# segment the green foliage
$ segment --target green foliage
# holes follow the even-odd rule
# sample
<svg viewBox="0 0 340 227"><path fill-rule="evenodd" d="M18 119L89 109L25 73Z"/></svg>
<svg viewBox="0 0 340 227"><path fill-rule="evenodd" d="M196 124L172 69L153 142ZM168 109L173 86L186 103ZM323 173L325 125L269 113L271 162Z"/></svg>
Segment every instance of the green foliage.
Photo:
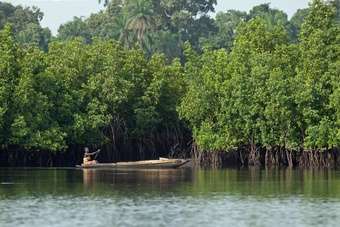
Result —
<svg viewBox="0 0 340 227"><path fill-rule="evenodd" d="M271 8L269 4L261 4L253 7L248 13L240 11L234 10L229 10L226 12L221 12L217 13L214 23L217 28L217 32L210 33L209 38L200 38L202 46L207 46L214 49L223 48L230 50L233 48L233 44L235 39L237 28L242 22L247 22L253 19L260 18L266 25L271 31L277 27L283 27L286 31L288 35L290 42L295 42L299 33L299 29L304 17L302 17L301 12L306 12L306 9L297 12L295 16L289 21L287 14L280 10Z"/></svg>
<svg viewBox="0 0 340 227"><path fill-rule="evenodd" d="M89 45L78 39L65 42L54 42L50 44L48 52L43 52L34 47L18 48L11 28L7 26L0 34L1 39L0 46L1 59L0 70L0 100L1 104L0 113L0 137L2 145L14 145L29 150L47 150L55 152L64 150L73 145L115 143L116 138L123 136L127 139L147 137L165 129L179 127L180 123L177 116L176 107L183 92L182 67L177 59L171 64L167 64L164 55L154 55L149 61L140 49L126 49L121 44L111 41L95 40Z"/></svg>
<svg viewBox="0 0 340 227"><path fill-rule="evenodd" d="M43 50L47 50L48 42L50 41L51 35L49 29L40 27L40 22L43 18L43 13L37 8L24 8L21 6L14 6L9 3L0 2L0 29L4 28L7 23L12 25L13 31L18 42L21 44L37 46L43 49Z"/></svg>
<svg viewBox="0 0 340 227"><path fill-rule="evenodd" d="M223 83L228 77L226 68L228 64L229 60L227 53L223 50L215 51L206 51L200 56L196 55L188 46L186 52L187 63L185 68L185 72L188 86L187 91L178 108L181 118L186 119L193 131L194 136L198 144L207 150L215 150L214 147L218 148L215 143L219 136L221 131L218 131L218 125L213 125L217 121L219 110L220 112L222 98L220 92L223 87Z"/></svg>
<svg viewBox="0 0 340 227"><path fill-rule="evenodd" d="M53 118L53 104L46 89L46 86L49 82L44 73L46 66L45 54L36 49L28 49L23 55L23 57L20 62L20 76L13 93L15 110L13 110L14 118L10 128L11 134L10 142L28 149L42 149L54 151L63 149L66 145L64 141L66 135L60 127L56 119Z"/></svg>
<svg viewBox="0 0 340 227"><path fill-rule="evenodd" d="M8 144L8 129L11 122L13 118L13 97L12 95L14 87L17 82L19 75L18 76L19 66L18 59L20 55L17 49L17 46L13 37L13 31L10 26L6 26L0 33L0 96L0 134L0 138L1 144L6 145Z"/></svg>
<svg viewBox="0 0 340 227"><path fill-rule="evenodd" d="M278 9L271 8L269 3L254 6L248 13L235 10L229 10L225 12L218 12L214 18L209 17L209 13L214 12L214 6L217 0L199 0L189 1L185 0L181 1L163 0L159 1L149 0L130 0L128 1L116 0L106 1L102 1L106 7L104 11L92 15L88 18L84 20L77 18L61 26L58 35L59 39L64 40L80 36L89 42L95 37L118 40L128 47L140 46L145 52L149 56L155 53L165 53L168 59L172 59L179 57L183 60L183 44L188 41L196 51L201 52L205 48L217 49L224 48L231 52L235 38L237 28L242 22L246 22L256 18L261 18L268 27L268 29L272 30L277 27L282 27L287 31L288 37L290 43L297 43L302 24L309 11L309 8L298 10L294 16L289 20L286 13ZM339 4L338 0L332 3L338 9L337 13L339 16Z"/></svg>
<svg viewBox="0 0 340 227"><path fill-rule="evenodd" d="M319 0L314 0L310 7L310 12L302 26L300 38L301 62L298 68L298 80L300 87L300 91L297 98L297 102L303 117L300 122L301 131L304 131L304 146L308 149L323 148L330 143L328 136L325 136L325 129L329 134L332 129L334 118L334 110L330 105L330 97L333 93L332 84L332 79L338 80L339 75L334 75L330 70L330 66L339 60L338 44L339 46L339 26L335 23L336 15L336 9L330 4L325 3Z"/></svg>
<svg viewBox="0 0 340 227"><path fill-rule="evenodd" d="M60 39L64 40L68 40L73 39L77 37L81 37L84 38L85 42L90 43L91 39L91 35L87 26L83 19L78 17L74 17L73 21L72 21L60 26L58 30L59 36Z"/></svg>
<svg viewBox="0 0 340 227"><path fill-rule="evenodd" d="M310 6L307 16L303 23L298 44L290 44L291 31L286 17L281 11L269 9L268 5L261 5L252 9L248 17L256 17L246 22L233 18L234 12L217 15L226 20L239 22L238 29L230 37L236 34L233 46L227 45L231 50L229 55L222 50L218 51L207 50L201 55L196 54L190 47L185 50L186 60L187 90L178 109L181 118L187 121L192 129L194 138L200 149L207 151L228 151L245 145L260 146L270 149L278 147L290 150L298 150L302 147L307 150L326 150L339 145L339 26L336 21L336 9L332 3L315 0ZM221 62L217 56L223 56ZM244 17L243 13L238 17Z"/></svg>
<svg viewBox="0 0 340 227"><path fill-rule="evenodd" d="M290 21L293 27L292 35L294 40L294 42L296 42L298 41L298 37L300 33L301 28L304 21L309 12L309 9L307 8L305 9L301 9L297 10L297 11L293 16Z"/></svg>
<svg viewBox="0 0 340 227"><path fill-rule="evenodd" d="M200 38L206 37L212 32L216 30L212 20L207 13L214 11L214 7L216 0L175 1L169 0L156 1L152 0L130 0L126 1L118 0L112 0L110 1L102 1L106 6L105 10L96 14L93 14L88 18L84 20L77 18L60 27L58 37L61 40L67 40L76 37L82 37L88 42L97 37L116 40L131 48L137 46L143 49L149 57L154 53L165 53L169 59L173 59L177 57L181 57L182 45L188 40L198 51L199 47Z"/></svg>
<svg viewBox="0 0 340 227"><path fill-rule="evenodd" d="M338 1L325 2L320 0L314 0L308 9L298 11L290 21L282 11L270 8L268 4L257 5L248 13L233 11L218 14L214 20L207 16L217 2L213 0L177 1L169 0L156 1L149 0L113 1L104 1L107 6L105 10L86 19L78 18L60 27L58 38L47 46L49 32L40 27L39 22L42 16L39 10L31 10L0 3L0 26L4 27L0 33L0 141L3 147L12 145L29 150L47 150L55 152L64 150L73 145L93 144L97 145L110 144L114 146L117 140L146 142L151 144L163 134L174 133L187 127L191 129L194 140L202 151L227 151L249 145L254 149L259 146L268 149L281 148L289 150L326 150L340 146L340 49L339 6ZM14 20L14 11L24 13L23 21ZM13 25L3 25L9 21Z"/></svg>
<svg viewBox="0 0 340 227"><path fill-rule="evenodd" d="M221 48L226 48L227 50L231 50L234 41L236 28L237 28L240 23L247 20L247 13L235 10L230 10L226 12L220 12L216 14L215 21L216 27L218 28L218 32L212 34L207 38L202 38L200 39L202 47L203 46L208 47L216 49Z"/></svg>

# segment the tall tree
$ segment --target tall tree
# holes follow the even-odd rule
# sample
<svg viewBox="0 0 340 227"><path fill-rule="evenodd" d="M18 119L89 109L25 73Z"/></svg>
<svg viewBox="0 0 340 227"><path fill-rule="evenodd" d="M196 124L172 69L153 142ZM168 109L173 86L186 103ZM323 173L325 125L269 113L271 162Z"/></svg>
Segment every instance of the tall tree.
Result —
<svg viewBox="0 0 340 227"><path fill-rule="evenodd" d="M14 38L13 28L7 24L1 32L0 30L0 95L0 140L2 145L9 145L9 131L10 125L13 120L13 112L14 108L13 103L13 95L14 89L18 81L19 73L19 64L20 52Z"/></svg>
<svg viewBox="0 0 340 227"><path fill-rule="evenodd" d="M132 30L132 33L140 47L141 47L147 50L150 49L150 37L147 33L152 31L153 27L155 23L155 14L152 7L152 0L132 0L127 3L125 10L125 14L129 16L126 22L126 29Z"/></svg>
<svg viewBox="0 0 340 227"><path fill-rule="evenodd" d="M333 4L319 0L314 0L310 6L309 13L302 26L300 38L301 63L298 69L298 75L300 87L300 92L297 98L300 110L304 117L300 121L300 125L301 135L304 147L309 150L320 149L325 149L329 148L331 136L334 126L334 110L330 105L330 97L333 92L332 87L332 80L331 65L339 59L338 44L339 46L339 26L335 23L336 17L336 9Z"/></svg>

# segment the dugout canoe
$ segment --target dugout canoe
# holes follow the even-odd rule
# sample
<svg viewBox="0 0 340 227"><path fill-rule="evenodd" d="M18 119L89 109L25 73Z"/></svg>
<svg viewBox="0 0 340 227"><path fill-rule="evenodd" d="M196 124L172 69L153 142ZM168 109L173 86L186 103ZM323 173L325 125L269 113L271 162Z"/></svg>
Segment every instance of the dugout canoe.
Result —
<svg viewBox="0 0 340 227"><path fill-rule="evenodd" d="M100 163L84 165L84 164L75 166L78 168L86 169L90 169L95 168L95 169L102 168L102 169L109 168L178 168L184 165L190 161L191 160L183 159L169 159L161 158L158 160L136 161L132 162L127 162L107 163Z"/></svg>

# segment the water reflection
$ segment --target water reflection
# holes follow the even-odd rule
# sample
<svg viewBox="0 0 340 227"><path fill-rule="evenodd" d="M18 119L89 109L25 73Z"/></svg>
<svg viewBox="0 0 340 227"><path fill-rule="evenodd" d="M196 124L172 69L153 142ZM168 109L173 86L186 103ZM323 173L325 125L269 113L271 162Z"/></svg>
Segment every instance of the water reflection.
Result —
<svg viewBox="0 0 340 227"><path fill-rule="evenodd" d="M253 168L241 170L210 170L196 172L193 190L201 192L202 188L207 193L212 192L226 192L232 194L262 196L285 196L296 195L322 197L340 197L340 175L337 171L325 169L323 170L303 170L281 169L261 170Z"/></svg>
<svg viewBox="0 0 340 227"><path fill-rule="evenodd" d="M76 226L83 225L86 219L86 226L185 226L289 226L336 226L340 221L340 172L332 170L251 169L201 170L189 169L167 170L90 170L68 169L0 169L0 226L33 226L37 227L52 226Z"/></svg>
<svg viewBox="0 0 340 227"><path fill-rule="evenodd" d="M306 197L331 197L336 198L340 197L340 172L327 169L320 170L264 169L251 169L238 170L236 169L216 170L195 170L191 169L149 170L95 170L87 169L83 170L71 169L0 169L0 195L4 196L9 195L13 196L38 194L69 195L86 195L88 194L100 196L113 194L134 195L169 193L174 193L180 195L208 195L215 194L255 196L264 197L287 196L298 195Z"/></svg>
<svg viewBox="0 0 340 227"><path fill-rule="evenodd" d="M96 170L88 169L84 169L83 172L83 180L84 186L89 188L90 187L95 184L96 180L96 172L97 174Z"/></svg>

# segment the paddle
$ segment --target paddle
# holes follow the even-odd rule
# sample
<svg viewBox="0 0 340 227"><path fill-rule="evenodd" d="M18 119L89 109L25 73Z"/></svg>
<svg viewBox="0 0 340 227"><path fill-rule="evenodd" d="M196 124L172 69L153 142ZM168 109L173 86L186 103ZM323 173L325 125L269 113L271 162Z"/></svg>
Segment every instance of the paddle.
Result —
<svg viewBox="0 0 340 227"><path fill-rule="evenodd" d="M99 149L95 152L96 154L94 158L94 160L96 160L98 155L99 154L101 150Z"/></svg>

